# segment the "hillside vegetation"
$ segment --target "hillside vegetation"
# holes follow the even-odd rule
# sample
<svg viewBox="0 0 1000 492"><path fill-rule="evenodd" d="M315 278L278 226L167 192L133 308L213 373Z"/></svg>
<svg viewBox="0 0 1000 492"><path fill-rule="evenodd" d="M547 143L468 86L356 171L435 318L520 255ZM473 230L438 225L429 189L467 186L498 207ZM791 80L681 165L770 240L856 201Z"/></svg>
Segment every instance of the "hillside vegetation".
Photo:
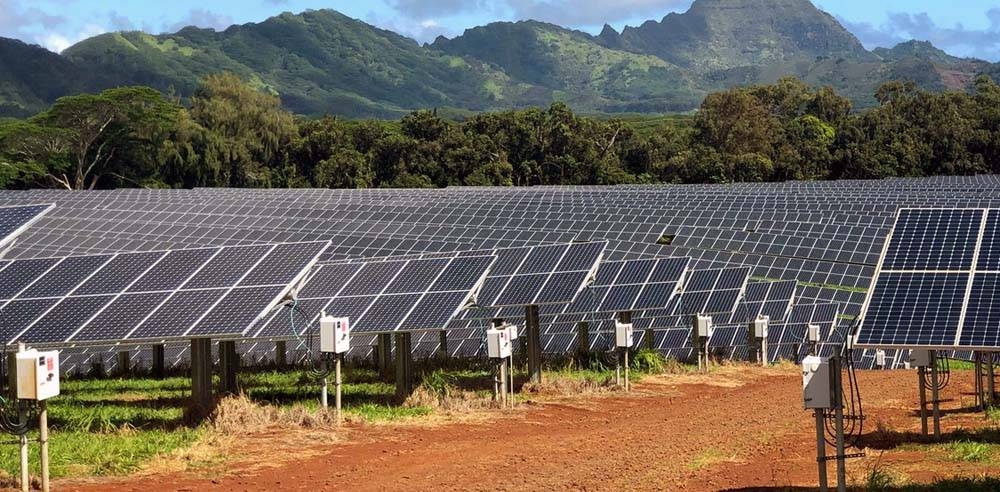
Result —
<svg viewBox="0 0 1000 492"><path fill-rule="evenodd" d="M156 187L230 186L251 187L439 187L455 185L519 185L654 183L706 183L991 173L1000 172L1000 86L984 75L975 81L972 91L929 92L912 83L890 82L876 90L877 107L852 113L850 101L829 87L814 89L792 77L776 83L709 93L693 117L649 118L632 115L625 119L580 116L562 102L543 108L475 113L455 121L428 109L411 112L397 121L300 118L282 108L279 99L254 80L227 73L204 77L186 105L149 87L134 86L60 98L50 109L24 120L0 120L0 185L10 188L52 186L70 189L141 186Z"/></svg>
<svg viewBox="0 0 1000 492"><path fill-rule="evenodd" d="M226 70L279 97L288 111L307 116L331 115L393 119L417 109L441 108L450 112L506 110L564 102L576 111L591 113L651 113L684 112L697 108L706 94L739 86L774 83L788 75L815 86L829 85L852 101L855 110L876 106L875 92L880 85L891 80L911 81L926 90L967 89L978 74L996 75L1000 68L984 61L951 57L927 43L909 42L890 49L868 50L830 15L816 8L809 0L696 0L688 11L625 28L620 34L608 26L597 36L537 21L499 22L473 28L452 39L440 38L428 46L330 10L310 10L298 14L284 13L261 22L232 26L222 31L189 27L174 33L155 35L139 32L109 33L83 40L60 55L13 40L0 38L0 116L24 117L44 109L61 96L141 84L188 100L206 76Z"/></svg>

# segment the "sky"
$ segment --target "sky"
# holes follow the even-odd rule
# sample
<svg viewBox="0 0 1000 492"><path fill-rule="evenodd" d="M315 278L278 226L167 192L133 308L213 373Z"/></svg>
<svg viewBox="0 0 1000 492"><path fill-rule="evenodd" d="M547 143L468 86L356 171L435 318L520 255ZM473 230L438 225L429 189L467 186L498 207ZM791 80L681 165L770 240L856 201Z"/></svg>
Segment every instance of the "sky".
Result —
<svg viewBox="0 0 1000 492"><path fill-rule="evenodd" d="M536 19L597 34L605 22L620 31L626 25L637 25L648 19L658 20L670 12L684 12L693 0L323 0L172 0L168 2L152 1L64 0L0 0L0 36L16 38L59 52L81 39L106 32L122 30L141 30L153 33L173 32L187 25L221 29L235 23L258 22L284 11L299 12L308 9L331 8L374 25L392 30L422 42L429 42L439 35L451 37L461 34L464 29L500 20ZM909 39L927 40L951 54L1000 61L1000 0L813 0L817 6L833 15L869 48L888 47Z"/></svg>

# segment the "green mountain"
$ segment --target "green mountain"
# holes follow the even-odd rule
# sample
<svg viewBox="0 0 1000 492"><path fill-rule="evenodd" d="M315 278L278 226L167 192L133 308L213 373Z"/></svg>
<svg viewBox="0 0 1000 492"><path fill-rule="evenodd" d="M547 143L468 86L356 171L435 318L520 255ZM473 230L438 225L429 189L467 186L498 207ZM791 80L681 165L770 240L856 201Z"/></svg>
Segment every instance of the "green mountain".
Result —
<svg viewBox="0 0 1000 492"><path fill-rule="evenodd" d="M0 116L23 116L43 109L61 95L140 83L185 97L193 92L202 76L224 70L235 72L262 89L278 94L288 109L306 115L337 114L353 117L396 117L413 109L435 107L476 111L548 104L559 99L584 112L657 112L686 111L696 108L707 92L738 85L772 82L785 75L795 75L812 84L831 85L863 107L875 103L872 95L879 84L891 79L907 79L933 90L966 87L977 73L1000 74L1000 65L953 57L924 42L907 42L890 49L865 50L850 32L807 0L696 0L688 11L625 29L620 34L607 25L598 36L535 21L501 22L474 28L452 39L440 38L428 46L330 10L285 13L261 22L234 26L220 32L189 27L172 34L152 35L141 32L110 33L83 40L60 55L17 41L0 38Z"/></svg>
<svg viewBox="0 0 1000 492"><path fill-rule="evenodd" d="M331 10L319 10L296 15L285 13L258 24L233 26L221 32L188 27L174 34L154 36L140 32L104 34L78 43L62 53L66 58L82 66L100 67L101 85L142 84L165 90L171 87L182 95L190 94L201 76L222 70L232 71L281 96L284 104L293 111L306 114L334 113L352 116L395 116L416 107L453 106L474 110L487 109L518 98L529 89L482 64L435 52L393 32L379 29Z"/></svg>
<svg viewBox="0 0 1000 492"><path fill-rule="evenodd" d="M86 77L84 71L71 61L40 47L26 44L18 40L0 38L0 116L12 116L23 117L34 113L46 107L57 98L66 94L78 92L86 87L82 82Z"/></svg>
<svg viewBox="0 0 1000 492"><path fill-rule="evenodd" d="M620 40L613 44L629 51L649 54L700 73L750 66L761 66L827 57L863 60L874 58L857 39L828 14L819 10L808 0L697 0L686 13L671 13L658 22L649 20L638 27L626 27L620 35ZM602 35L602 39L609 39L611 35Z"/></svg>
<svg viewBox="0 0 1000 492"><path fill-rule="evenodd" d="M587 108L616 111L672 111L688 109L698 104L705 94L683 69L652 55L632 53L602 46L589 34L535 21L499 22L468 30L461 36L451 40L440 37L429 47L454 55L484 61L516 79L551 90L556 97Z"/></svg>

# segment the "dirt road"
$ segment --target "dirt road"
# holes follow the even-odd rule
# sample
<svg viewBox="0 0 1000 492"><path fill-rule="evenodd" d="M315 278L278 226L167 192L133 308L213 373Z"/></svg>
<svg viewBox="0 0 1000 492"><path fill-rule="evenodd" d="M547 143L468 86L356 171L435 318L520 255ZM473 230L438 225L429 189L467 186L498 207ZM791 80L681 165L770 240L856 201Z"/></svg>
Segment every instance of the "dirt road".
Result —
<svg viewBox="0 0 1000 492"><path fill-rule="evenodd" d="M349 426L344 443L323 446L305 445L300 455L286 446L271 446L268 439L255 439L243 446L244 459L230 465L226 472L210 478L181 472L86 483L63 481L58 490L100 491L203 490L269 491L277 490L712 490L816 486L815 436L811 414L801 409L801 378L796 368L765 369L724 368L710 375L649 377L635 385L634 393L552 399L470 422L448 420L432 424ZM868 427L906 431L919 430L919 421L915 416L917 388L912 371L862 373L860 383L868 408ZM950 473L982 473L974 467L948 462L945 457L890 449L885 451L870 450L868 459L851 461L851 480L858 481L875 462L917 480L928 480ZM971 375L958 372L946 393L945 409L971 405ZM983 425L982 414L946 412L945 429Z"/></svg>

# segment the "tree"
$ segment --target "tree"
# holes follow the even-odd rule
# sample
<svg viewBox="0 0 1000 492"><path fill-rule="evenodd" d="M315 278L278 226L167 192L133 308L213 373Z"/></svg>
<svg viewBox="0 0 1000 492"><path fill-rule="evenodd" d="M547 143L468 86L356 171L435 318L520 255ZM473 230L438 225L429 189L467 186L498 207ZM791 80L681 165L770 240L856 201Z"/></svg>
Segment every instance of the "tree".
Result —
<svg viewBox="0 0 1000 492"><path fill-rule="evenodd" d="M291 114L280 108L280 101L276 96L259 91L243 82L239 77L231 73L206 76L191 99L191 117L209 132L202 152L206 159L218 161L223 183L228 186L271 186L276 184L276 176L284 164L283 160L296 133L295 124Z"/></svg>
<svg viewBox="0 0 1000 492"><path fill-rule="evenodd" d="M178 108L165 100L159 92L147 87L123 87L104 91L99 94L84 94L59 98L50 110L32 119L35 123L63 130L72 157L66 169L52 168L47 175L60 186L69 189L92 189L102 177L108 174L124 177L112 164L117 154L125 152L132 146L151 145L163 127L172 121Z"/></svg>

